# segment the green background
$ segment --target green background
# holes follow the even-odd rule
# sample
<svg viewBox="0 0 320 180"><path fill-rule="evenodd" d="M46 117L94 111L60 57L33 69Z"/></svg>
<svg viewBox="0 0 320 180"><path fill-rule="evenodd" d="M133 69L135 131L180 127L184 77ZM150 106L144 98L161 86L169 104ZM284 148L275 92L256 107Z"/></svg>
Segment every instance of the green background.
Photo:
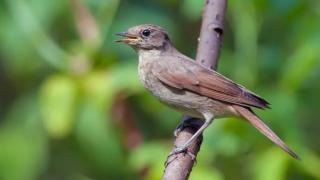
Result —
<svg viewBox="0 0 320 180"><path fill-rule="evenodd" d="M163 164L172 147L173 131L180 120L181 115L157 102L139 83L137 75L137 55L132 49L122 44L114 44L114 33L125 30L131 26L146 23L159 24L167 29L175 46L182 52L191 57L195 56L200 25L203 1L199 0L102 0L46 0L1 0L0 5L0 180L52 180L131 179L160 179L164 168ZM247 123L234 119L217 120L207 129L198 159L190 178L194 180L251 179L258 180L307 179L320 179L320 26L320 0L243 0L229 0L228 11L226 17L224 42L218 71L262 96L272 104L272 109L264 111L256 111L288 145L300 155L302 161L296 161L278 148Z"/></svg>

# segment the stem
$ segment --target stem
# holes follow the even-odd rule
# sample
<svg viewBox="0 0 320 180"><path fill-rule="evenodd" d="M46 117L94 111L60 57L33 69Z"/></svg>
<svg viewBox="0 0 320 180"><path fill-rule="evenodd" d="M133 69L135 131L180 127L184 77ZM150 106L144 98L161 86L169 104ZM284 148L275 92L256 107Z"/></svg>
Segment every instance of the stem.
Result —
<svg viewBox="0 0 320 180"><path fill-rule="evenodd" d="M226 10L227 0L206 0L204 8L203 17L196 59L197 62L207 68L211 69L216 70L218 62L222 40L224 28L224 18ZM168 156L166 166L164 171L163 180L183 180L188 179L193 166L196 160L197 153L199 152L203 137L201 135L192 144L188 149L188 153L195 155L193 157L189 155L181 153L176 155ZM188 121L188 127L183 127L181 131L179 131L175 139L174 147L178 147L182 145L191 138L194 133L202 126L204 121L200 119L184 116L183 122Z"/></svg>

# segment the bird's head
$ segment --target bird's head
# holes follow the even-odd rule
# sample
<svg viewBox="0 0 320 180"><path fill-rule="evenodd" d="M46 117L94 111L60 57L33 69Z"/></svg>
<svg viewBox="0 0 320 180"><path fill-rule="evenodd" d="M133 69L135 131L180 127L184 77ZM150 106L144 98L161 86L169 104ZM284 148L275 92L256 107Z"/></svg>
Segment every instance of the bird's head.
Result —
<svg viewBox="0 0 320 180"><path fill-rule="evenodd" d="M145 25L140 25L129 28L126 32L116 33L115 35L121 36L125 38L123 39L115 41L118 42L122 42L127 44L131 46L135 49L141 49L145 50L160 49L158 50L166 49L167 46L170 45L170 41L167 33L166 30L159 26L150 24L143 24Z"/></svg>

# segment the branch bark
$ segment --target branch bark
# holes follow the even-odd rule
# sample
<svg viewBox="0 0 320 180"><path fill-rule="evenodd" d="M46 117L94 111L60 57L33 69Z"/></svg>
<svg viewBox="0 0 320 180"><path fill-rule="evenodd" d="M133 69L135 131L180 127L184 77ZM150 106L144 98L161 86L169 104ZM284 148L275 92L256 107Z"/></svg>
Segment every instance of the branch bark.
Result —
<svg viewBox="0 0 320 180"><path fill-rule="evenodd" d="M196 61L200 64L207 68L211 69L216 70L218 62L224 29L224 18L227 4L227 0L206 0L203 13L203 17L199 41L197 52ZM164 173L163 178L165 180L183 180L188 179L193 166L196 161L196 157L198 152L199 152L203 137L201 134L197 139L188 149L188 154L184 154L182 153L170 156L168 156ZM188 125L184 127L177 133L174 144L174 148L180 146L186 142L203 124L203 120L186 116L185 115L181 122L183 123L187 121Z"/></svg>

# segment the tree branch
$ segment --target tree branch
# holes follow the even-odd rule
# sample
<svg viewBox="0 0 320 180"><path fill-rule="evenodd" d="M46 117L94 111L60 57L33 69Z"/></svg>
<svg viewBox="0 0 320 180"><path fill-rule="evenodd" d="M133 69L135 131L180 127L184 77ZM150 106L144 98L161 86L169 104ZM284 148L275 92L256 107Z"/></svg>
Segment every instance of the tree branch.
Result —
<svg viewBox="0 0 320 180"><path fill-rule="evenodd" d="M203 18L200 35L200 40L198 45L196 61L206 67L215 70L217 69L217 66L220 52L220 48L222 43L222 39L224 28L224 18L227 4L227 0L206 0L205 11L204 9Z"/></svg>
<svg viewBox="0 0 320 180"><path fill-rule="evenodd" d="M203 13L203 17L199 41L197 52L196 61L205 67L211 69L216 70L222 42L222 38L224 29L224 18L226 10L227 0L206 0ZM188 153L184 154L182 153L174 155L168 156L164 173L163 178L165 180L183 180L188 179L193 166L196 160L197 153L199 152L202 141L202 135L197 138L197 139L188 149ZM204 121L202 120L186 116L184 116L182 124L188 121L187 126L181 128L177 134L174 144L174 148L183 145L202 125Z"/></svg>

